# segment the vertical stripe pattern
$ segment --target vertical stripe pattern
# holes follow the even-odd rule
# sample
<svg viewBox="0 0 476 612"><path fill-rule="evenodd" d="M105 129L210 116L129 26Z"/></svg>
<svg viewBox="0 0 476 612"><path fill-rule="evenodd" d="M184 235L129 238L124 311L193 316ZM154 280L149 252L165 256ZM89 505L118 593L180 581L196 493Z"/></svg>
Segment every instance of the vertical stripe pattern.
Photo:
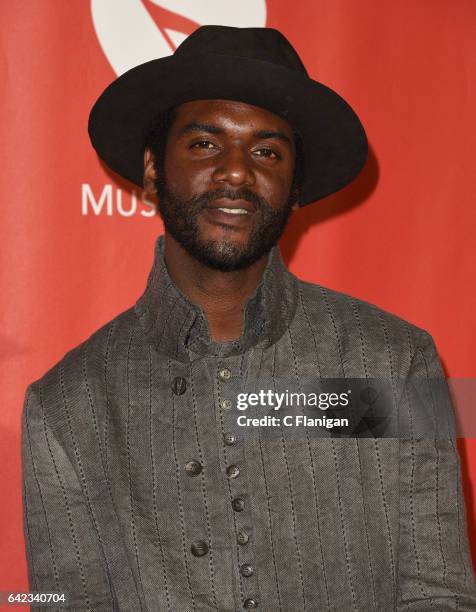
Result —
<svg viewBox="0 0 476 612"><path fill-rule="evenodd" d="M436 424L437 404L424 385L443 376L432 338L427 333L376 307L325 288L300 281L285 269L277 247L272 251L260 286L246 305L243 334L233 342L217 343L210 339L204 314L176 289L163 264L163 242L159 239L148 286L138 303L96 332L28 388L23 415L24 528L31 590L65 592L69 598L63 610L106 611L237 612L254 600L259 611L415 611L476 610L476 599L468 550L458 456L451 431L453 416L448 396L444 423L437 435L417 436L423 395L427 412ZM262 385L276 391L285 382L301 393L309 382L332 378L390 380L392 401L409 433L405 438L361 438L317 437L307 430L298 435L281 425L272 435L263 427L240 428L236 416L263 417L263 407L250 407L241 413L235 408L239 392Z"/></svg>

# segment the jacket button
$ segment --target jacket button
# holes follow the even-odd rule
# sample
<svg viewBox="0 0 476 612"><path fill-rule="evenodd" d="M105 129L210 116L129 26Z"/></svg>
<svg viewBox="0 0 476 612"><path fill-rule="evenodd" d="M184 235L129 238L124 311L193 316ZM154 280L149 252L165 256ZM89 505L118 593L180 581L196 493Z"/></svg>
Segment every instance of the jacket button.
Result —
<svg viewBox="0 0 476 612"><path fill-rule="evenodd" d="M250 610L253 609L257 609L258 607L258 603L255 599L249 598L245 600L243 605L244 609Z"/></svg>
<svg viewBox="0 0 476 612"><path fill-rule="evenodd" d="M222 380L228 380L231 376L231 371L227 368L223 368L219 370L219 375Z"/></svg>
<svg viewBox="0 0 476 612"><path fill-rule="evenodd" d="M226 470L227 476L231 479L237 478L239 476L240 472L238 466L234 465L229 465Z"/></svg>
<svg viewBox="0 0 476 612"><path fill-rule="evenodd" d="M207 543L203 540L196 540L192 542L191 547L191 551L194 556L199 557L206 555L209 549Z"/></svg>
<svg viewBox="0 0 476 612"><path fill-rule="evenodd" d="M185 465L185 469L186 473L190 476L196 476L200 474L202 470L202 466L199 462L194 460L189 460Z"/></svg>
<svg viewBox="0 0 476 612"><path fill-rule="evenodd" d="M226 410L228 410L232 408L232 401L229 399L223 399L221 402L221 407Z"/></svg>
<svg viewBox="0 0 476 612"><path fill-rule="evenodd" d="M223 434L224 443L229 446L230 446L234 445L236 441L236 437L233 433L229 432L227 432Z"/></svg>
<svg viewBox="0 0 476 612"><path fill-rule="evenodd" d="M240 573L245 577L249 577L253 575L254 571L253 566L249 564L243 564L240 568Z"/></svg>
<svg viewBox="0 0 476 612"><path fill-rule="evenodd" d="M245 501L242 497L237 497L232 500L232 505L233 509L237 512L240 512L244 510L245 505Z"/></svg>
<svg viewBox="0 0 476 612"><path fill-rule="evenodd" d="M248 543L249 539L249 535L243 530L239 530L237 533L237 543L241 545L244 545Z"/></svg>
<svg viewBox="0 0 476 612"><path fill-rule="evenodd" d="M185 391L187 387L187 383L185 378L178 376L180 377L175 377L172 384L172 389L174 394L177 395L182 395Z"/></svg>

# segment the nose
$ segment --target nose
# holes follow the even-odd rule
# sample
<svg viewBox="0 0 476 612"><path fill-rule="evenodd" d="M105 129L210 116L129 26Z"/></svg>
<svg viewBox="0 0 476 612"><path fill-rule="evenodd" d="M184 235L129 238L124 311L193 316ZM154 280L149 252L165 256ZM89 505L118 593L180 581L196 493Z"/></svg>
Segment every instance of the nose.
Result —
<svg viewBox="0 0 476 612"><path fill-rule="evenodd" d="M217 165L212 176L214 182L219 183L226 183L233 186L254 185L255 181L255 176L251 165L252 161L248 157L248 153L237 147L222 153L217 160Z"/></svg>

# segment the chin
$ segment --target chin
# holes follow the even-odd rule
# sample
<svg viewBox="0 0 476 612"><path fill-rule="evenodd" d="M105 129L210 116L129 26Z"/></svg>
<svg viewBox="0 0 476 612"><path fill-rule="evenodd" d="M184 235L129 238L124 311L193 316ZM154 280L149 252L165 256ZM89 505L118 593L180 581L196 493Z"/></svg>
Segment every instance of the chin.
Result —
<svg viewBox="0 0 476 612"><path fill-rule="evenodd" d="M247 241L234 240L229 237L213 238L208 238L195 244L189 252L189 254L208 267L212 269L224 271L233 271L245 269L257 260L261 254L257 257L254 253L251 252Z"/></svg>
<svg viewBox="0 0 476 612"><path fill-rule="evenodd" d="M215 226L212 231L208 228L204 231L198 232L199 240L202 244L211 245L215 244L217 249L223 250L235 246L235 248L244 249L249 244L251 232L247 229L239 229L220 226Z"/></svg>

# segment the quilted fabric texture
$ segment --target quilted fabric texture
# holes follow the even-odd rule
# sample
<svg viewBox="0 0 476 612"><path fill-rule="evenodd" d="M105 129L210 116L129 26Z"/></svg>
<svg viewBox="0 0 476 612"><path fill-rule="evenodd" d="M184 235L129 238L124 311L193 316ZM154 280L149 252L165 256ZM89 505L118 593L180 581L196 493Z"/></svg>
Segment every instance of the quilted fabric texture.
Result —
<svg viewBox="0 0 476 612"><path fill-rule="evenodd" d="M235 342L211 342L204 312L180 293L168 274L163 257L163 237L159 237L147 289L135 305L101 328L28 388L23 417L24 522L31 591L66 592L69 601L62 609L97 611L236 611L244 609L295 611L476 610L476 598L467 541L459 462L450 425L448 435L398 438L346 438L278 435L268 440L257 427L249 435L230 435L236 416L233 403L246 381L290 379L298 385L316 378L378 378L411 382L416 389L419 381L443 378L433 341L426 332L365 302L300 280L286 269L277 246L271 252L261 284L246 305L243 332ZM395 398L410 420L419 417L410 391ZM451 403L446 397L448 422L453 420Z"/></svg>

